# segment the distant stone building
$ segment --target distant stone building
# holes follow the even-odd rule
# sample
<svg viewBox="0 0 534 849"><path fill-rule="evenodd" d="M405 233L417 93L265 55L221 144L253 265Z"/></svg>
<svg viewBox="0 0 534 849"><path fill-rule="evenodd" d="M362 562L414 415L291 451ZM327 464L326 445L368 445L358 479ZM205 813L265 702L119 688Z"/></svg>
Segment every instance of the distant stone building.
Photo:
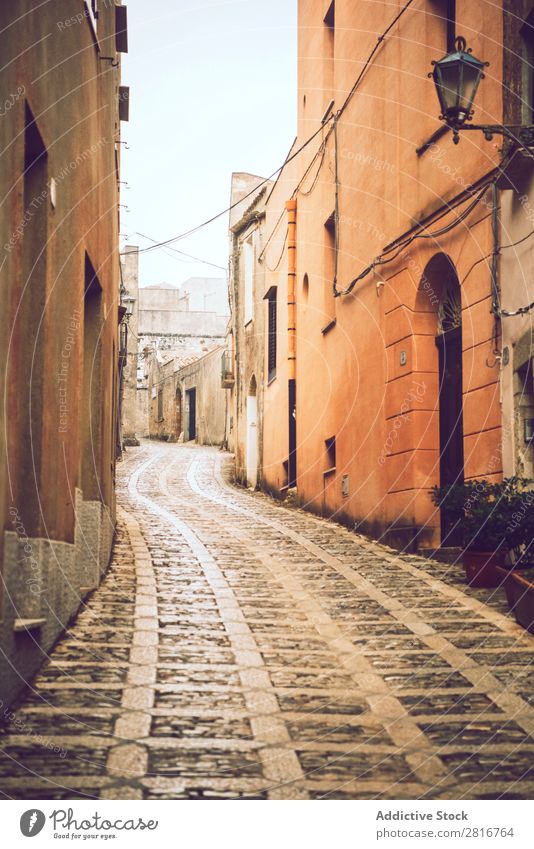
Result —
<svg viewBox="0 0 534 849"><path fill-rule="evenodd" d="M108 563L115 522L114 482L118 400L119 300L118 218L120 167L120 119L126 117L120 82L120 52L126 50L125 8L102 2L95 17L95 3L78 3L0 3L0 45L3 100L0 122L1 175L0 262L3 271L0 292L0 433L0 517L2 524L0 559L0 704L9 704L27 684L88 593L97 586ZM79 10L75 27L72 13Z"/></svg>
<svg viewBox="0 0 534 849"><path fill-rule="evenodd" d="M170 411L160 420L153 410L151 375L174 370L224 344L229 320L228 288L225 278L189 278L179 287L166 283L143 287L138 286L135 252L138 248L126 249L123 258L123 278L128 294L135 298L132 315L129 320L128 369L125 375L123 413L123 430L125 439L129 441L131 432L137 437L147 436L169 439L178 438L171 421ZM134 356L136 373L135 403L132 398L133 392Z"/></svg>
<svg viewBox="0 0 534 849"><path fill-rule="evenodd" d="M149 437L172 441L195 441L202 445L222 445L225 439L226 394L221 385L221 365L224 348L220 346L198 358L193 358L188 362L159 351L152 356L148 379L149 399Z"/></svg>
<svg viewBox="0 0 534 849"><path fill-rule="evenodd" d="M240 172L232 175L230 203L231 209L229 224L230 242L230 297L232 312L230 331L226 344L225 362L222 377L223 384L229 391L227 422L228 448L235 453L235 474L238 481L246 486L255 487L261 482L262 468L263 423L265 372L265 302L264 271L261 261L266 198L271 185L258 176Z"/></svg>
<svg viewBox="0 0 534 849"><path fill-rule="evenodd" d="M208 278L194 277L188 279L181 285L180 290L184 298L187 298L188 310L195 312L213 312L219 315L229 315L229 307L228 290L225 278Z"/></svg>
<svg viewBox="0 0 534 849"><path fill-rule="evenodd" d="M171 351L180 357L199 356L222 342L225 336L228 322L229 310L226 279L222 278L190 278L179 288L167 283L139 288L139 345L142 351L146 348ZM196 281L200 281L200 290L196 292ZM222 308L222 313L211 307Z"/></svg>
<svg viewBox="0 0 534 849"><path fill-rule="evenodd" d="M146 388L138 390L138 363L140 367L141 383L144 379L142 357L138 349L139 307L139 250L137 246L126 246L121 256L122 283L124 290L122 299L127 309L126 321L126 360L122 375L121 424L121 439L124 446L137 445L139 436L146 436L147 406L147 395Z"/></svg>

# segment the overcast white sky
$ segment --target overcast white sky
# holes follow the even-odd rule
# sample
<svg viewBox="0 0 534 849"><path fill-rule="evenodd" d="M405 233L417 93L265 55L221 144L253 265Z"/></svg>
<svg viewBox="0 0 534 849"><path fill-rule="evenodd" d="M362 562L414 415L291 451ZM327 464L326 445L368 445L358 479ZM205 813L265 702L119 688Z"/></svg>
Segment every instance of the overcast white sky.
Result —
<svg viewBox="0 0 534 849"><path fill-rule="evenodd" d="M130 122L122 124L122 136L131 150L123 150L122 177L131 187L123 192L121 200L131 212L122 211L121 232L128 235L127 244L150 245L137 231L160 242L189 229L228 206L231 171L247 171L268 177L283 161L296 133L296 0L128 0L129 53L123 57L122 84L130 86ZM191 276L223 276L224 271L188 261L167 250L159 249L141 255L140 274L141 286L164 281L177 284ZM228 253L227 226L227 215L197 234L173 245L179 249L226 268Z"/></svg>

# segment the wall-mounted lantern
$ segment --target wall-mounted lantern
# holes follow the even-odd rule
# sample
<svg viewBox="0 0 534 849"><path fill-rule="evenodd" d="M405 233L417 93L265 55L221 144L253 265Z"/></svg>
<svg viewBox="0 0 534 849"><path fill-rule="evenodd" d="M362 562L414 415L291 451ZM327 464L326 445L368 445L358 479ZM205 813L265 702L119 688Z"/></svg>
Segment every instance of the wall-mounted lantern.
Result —
<svg viewBox="0 0 534 849"><path fill-rule="evenodd" d="M130 295L126 295L122 298L122 302L126 309L126 320L128 321L132 315L134 310L134 306L136 299Z"/></svg>
<svg viewBox="0 0 534 849"><path fill-rule="evenodd" d="M482 132L487 140L491 140L495 134L502 135L524 148L534 147L534 125L477 125L469 123L473 115L473 106L479 85L484 76L483 70L489 63L476 58L467 46L464 38L460 36L456 39L455 50L438 61L432 62L434 69L429 75L434 81L441 109L440 118L453 130L453 140L456 145L459 141L459 133L464 130L477 130Z"/></svg>

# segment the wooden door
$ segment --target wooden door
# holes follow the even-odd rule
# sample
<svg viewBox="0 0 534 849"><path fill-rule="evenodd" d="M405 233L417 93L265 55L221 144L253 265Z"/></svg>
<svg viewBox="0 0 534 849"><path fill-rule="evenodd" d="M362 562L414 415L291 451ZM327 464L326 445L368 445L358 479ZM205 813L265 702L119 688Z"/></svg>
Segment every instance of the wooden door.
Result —
<svg viewBox="0 0 534 849"><path fill-rule="evenodd" d="M440 486L463 483L464 476L462 377L462 328L459 326L444 332L435 338L439 353L439 426L440 448ZM459 523L458 515L452 513L443 507L440 514L441 522L441 540L443 545L455 546L460 544Z"/></svg>

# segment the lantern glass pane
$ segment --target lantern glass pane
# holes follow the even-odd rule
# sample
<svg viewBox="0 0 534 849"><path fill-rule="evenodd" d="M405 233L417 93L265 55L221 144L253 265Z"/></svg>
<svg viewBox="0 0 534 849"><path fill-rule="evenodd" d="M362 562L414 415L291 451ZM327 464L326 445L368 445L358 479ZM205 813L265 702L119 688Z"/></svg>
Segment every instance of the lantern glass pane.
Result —
<svg viewBox="0 0 534 849"><path fill-rule="evenodd" d="M462 86L460 107L467 115L471 110L480 77L480 69L470 64L462 63Z"/></svg>
<svg viewBox="0 0 534 849"><path fill-rule="evenodd" d="M457 63L451 63L440 68L441 86L441 104L445 115L456 114L458 109L459 101L460 69Z"/></svg>

